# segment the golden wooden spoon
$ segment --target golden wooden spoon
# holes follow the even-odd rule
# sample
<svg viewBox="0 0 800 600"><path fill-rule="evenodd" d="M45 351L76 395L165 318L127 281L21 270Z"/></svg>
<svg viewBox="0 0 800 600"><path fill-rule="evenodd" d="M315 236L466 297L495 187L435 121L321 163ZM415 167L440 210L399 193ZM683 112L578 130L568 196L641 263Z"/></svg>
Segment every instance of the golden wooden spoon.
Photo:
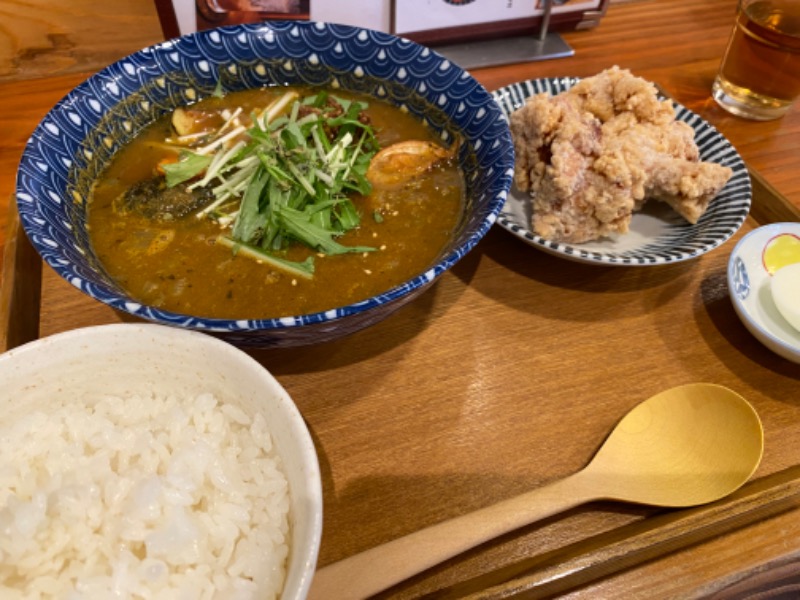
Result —
<svg viewBox="0 0 800 600"><path fill-rule="evenodd" d="M434 525L324 567L316 572L309 594L310 600L358 599L368 597L480 544L521 527L579 505L596 500L614 500L668 507L684 507L708 503L728 495L746 482L759 465L763 451L763 432L759 418L750 404L735 392L718 385L701 383L681 386L659 393L635 407L621 420L586 468L561 480L468 514Z"/></svg>

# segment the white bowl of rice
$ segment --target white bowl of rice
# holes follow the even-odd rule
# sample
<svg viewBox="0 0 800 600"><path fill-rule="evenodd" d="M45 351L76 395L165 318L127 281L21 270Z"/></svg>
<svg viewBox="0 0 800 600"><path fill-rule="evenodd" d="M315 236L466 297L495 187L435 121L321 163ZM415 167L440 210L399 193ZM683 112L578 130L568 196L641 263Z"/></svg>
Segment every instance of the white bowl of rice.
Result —
<svg viewBox="0 0 800 600"><path fill-rule="evenodd" d="M322 525L322 502L319 466L312 439L295 404L275 379L254 359L227 343L201 333L151 324L118 324L80 329L35 341L0 356L0 598L246 599L300 599L306 596L316 564Z"/></svg>

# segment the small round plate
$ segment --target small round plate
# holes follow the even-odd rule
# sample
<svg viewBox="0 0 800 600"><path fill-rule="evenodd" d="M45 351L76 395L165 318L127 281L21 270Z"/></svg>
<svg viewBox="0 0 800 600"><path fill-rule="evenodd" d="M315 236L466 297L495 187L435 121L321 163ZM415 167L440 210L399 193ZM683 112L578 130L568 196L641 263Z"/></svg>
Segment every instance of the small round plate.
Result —
<svg viewBox="0 0 800 600"><path fill-rule="evenodd" d="M734 174L696 225L691 225L674 212L665 204L652 202L645 204L644 210L635 214L632 219L629 232L618 237L578 244L551 242L531 232L531 203L529 195L513 187L497 220L499 225L531 245L554 255L579 262L617 266L646 266L677 262L696 258L723 244L739 229L749 213L751 202L751 187L749 175L743 160L733 146L710 124L681 105L675 103L677 119L688 123L693 129L702 160L716 162L731 168ZM530 96L544 92L554 95L571 88L580 79L566 77L536 79L513 84L492 92L493 97L507 117L523 105Z"/></svg>
<svg viewBox="0 0 800 600"><path fill-rule="evenodd" d="M775 353L795 363L800 363L800 332L792 327L779 312L773 300L770 287L773 257L768 249L777 249L783 262L800 262L800 223L775 223L760 227L749 233L738 242L729 259L727 273L729 293L737 314L750 332L762 343Z"/></svg>

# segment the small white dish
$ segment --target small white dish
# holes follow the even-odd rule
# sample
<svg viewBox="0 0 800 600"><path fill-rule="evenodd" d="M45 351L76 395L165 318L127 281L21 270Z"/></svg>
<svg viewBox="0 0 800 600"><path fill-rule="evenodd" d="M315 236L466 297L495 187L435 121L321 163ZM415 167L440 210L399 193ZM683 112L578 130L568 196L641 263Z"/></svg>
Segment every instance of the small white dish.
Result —
<svg viewBox="0 0 800 600"><path fill-rule="evenodd" d="M729 293L736 312L746 327L758 340L775 353L795 363L800 363L800 333L779 312L772 297L771 284L772 273L777 266L793 263L800 263L800 223L786 222L762 226L749 233L738 242L729 259L727 272Z"/></svg>

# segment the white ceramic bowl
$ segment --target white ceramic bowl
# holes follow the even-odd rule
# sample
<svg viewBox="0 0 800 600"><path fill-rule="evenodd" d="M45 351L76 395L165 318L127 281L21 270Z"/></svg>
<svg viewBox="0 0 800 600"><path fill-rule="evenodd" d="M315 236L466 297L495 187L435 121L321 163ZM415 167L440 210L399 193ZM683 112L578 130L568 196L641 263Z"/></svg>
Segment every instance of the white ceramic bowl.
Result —
<svg viewBox="0 0 800 600"><path fill-rule="evenodd" d="M776 240L782 240L780 252L783 261L800 262L800 223L774 223L756 229L742 238L733 250L728 263L728 283L729 293L735 309L745 326L758 340L775 353L793 362L800 363L800 332L789 324L776 307L771 292L771 262L776 258L765 252L768 247L776 248Z"/></svg>
<svg viewBox="0 0 800 600"><path fill-rule="evenodd" d="M74 330L35 341L0 355L0 420L11 420L36 408L52 406L54 398L89 397L93 394L114 394L124 398L146 393L190 395L211 392L219 401L235 404L251 415L259 411L265 416L274 446L281 459L290 490L290 546L283 600L300 600L306 596L316 565L322 526L322 498L319 465L312 439L298 410L287 393L267 370L247 354L225 342L205 334L153 324L115 324Z"/></svg>

